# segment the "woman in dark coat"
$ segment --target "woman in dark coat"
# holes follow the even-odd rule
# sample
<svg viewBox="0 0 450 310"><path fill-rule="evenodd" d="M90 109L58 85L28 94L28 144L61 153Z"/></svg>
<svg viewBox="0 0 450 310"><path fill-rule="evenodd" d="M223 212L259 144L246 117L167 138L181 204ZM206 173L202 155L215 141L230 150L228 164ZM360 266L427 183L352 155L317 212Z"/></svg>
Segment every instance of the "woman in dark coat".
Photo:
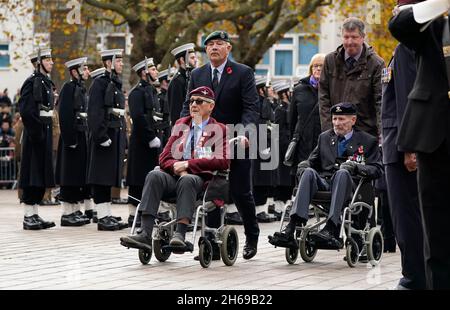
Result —
<svg viewBox="0 0 450 310"><path fill-rule="evenodd" d="M296 174L297 166L300 162L308 158L310 154L317 144L318 137L321 132L319 109L318 102L318 83L323 65L324 61L324 54L316 54L311 59L309 67L309 76L301 79L299 83L294 89L292 101L289 113L291 137L297 140L297 145L294 162L291 169L291 174Z"/></svg>

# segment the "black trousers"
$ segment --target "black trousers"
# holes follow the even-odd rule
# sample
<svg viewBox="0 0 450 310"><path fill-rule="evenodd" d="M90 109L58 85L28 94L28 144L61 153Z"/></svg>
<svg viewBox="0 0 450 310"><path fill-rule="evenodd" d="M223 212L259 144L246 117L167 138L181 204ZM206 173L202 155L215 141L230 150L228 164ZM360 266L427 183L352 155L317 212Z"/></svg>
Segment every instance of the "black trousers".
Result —
<svg viewBox="0 0 450 310"><path fill-rule="evenodd" d="M417 186L417 177L416 173L408 172L402 162L399 162L385 165L385 169L390 211L394 233L401 252L402 273L403 277L398 284L411 289L426 289L425 275L424 252L423 248L424 244L423 237L422 218L419 205L419 200Z"/></svg>
<svg viewBox="0 0 450 310"><path fill-rule="evenodd" d="M142 199L143 186L129 186L128 191L129 196L128 199L128 204L132 204L132 205L136 206L140 203L136 199L140 200ZM133 198L131 197L135 197Z"/></svg>
<svg viewBox="0 0 450 310"><path fill-rule="evenodd" d="M93 199L95 204L98 204L107 202L111 202L111 186L97 185L92 185L92 193Z"/></svg>
<svg viewBox="0 0 450 310"><path fill-rule="evenodd" d="M425 237L425 268L428 287L431 289L450 289L450 232L448 227L450 220L450 202L448 194L450 187L450 157L446 143L443 143L437 150L432 153L418 153L418 178L420 205L422 211Z"/></svg>
<svg viewBox="0 0 450 310"><path fill-rule="evenodd" d="M21 202L25 204L30 205L39 204L42 200L44 196L46 188L42 187L24 187L23 190Z"/></svg>
<svg viewBox="0 0 450 310"><path fill-rule="evenodd" d="M60 193L60 200L65 202L72 203L77 203L90 198L90 188L86 186L85 187L65 186L61 186Z"/></svg>

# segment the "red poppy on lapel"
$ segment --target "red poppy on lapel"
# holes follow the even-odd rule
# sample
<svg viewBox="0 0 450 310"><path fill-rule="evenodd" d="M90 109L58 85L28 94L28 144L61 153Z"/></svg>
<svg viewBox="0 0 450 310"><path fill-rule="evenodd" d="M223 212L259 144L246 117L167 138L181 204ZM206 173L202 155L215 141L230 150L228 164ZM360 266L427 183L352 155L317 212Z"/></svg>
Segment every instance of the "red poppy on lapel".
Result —
<svg viewBox="0 0 450 310"><path fill-rule="evenodd" d="M232 73L233 72L231 67L227 67L227 74L231 75Z"/></svg>

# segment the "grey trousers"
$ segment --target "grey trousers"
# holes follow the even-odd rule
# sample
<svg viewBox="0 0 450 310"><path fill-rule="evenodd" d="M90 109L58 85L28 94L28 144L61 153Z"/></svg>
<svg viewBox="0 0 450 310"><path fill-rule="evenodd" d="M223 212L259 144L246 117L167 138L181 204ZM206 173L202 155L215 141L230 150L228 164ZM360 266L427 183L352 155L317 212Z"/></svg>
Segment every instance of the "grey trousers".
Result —
<svg viewBox="0 0 450 310"><path fill-rule="evenodd" d="M202 190L204 182L202 178L196 175L189 174L182 177L175 177L161 170L153 170L148 173L146 177L142 195L142 199L139 208L143 215L151 215L156 217L159 206L161 200L176 197L177 219L187 218L191 220L193 213L196 200L198 195Z"/></svg>
<svg viewBox="0 0 450 310"><path fill-rule="evenodd" d="M317 171L311 168L307 168L302 175L298 187L296 195L290 215L296 214L303 219L308 220L308 212L310 203L317 191L331 191L332 194L328 219L332 221L335 225L339 225L341 213L344 207L344 203L350 199L354 185L353 181L350 174L347 170L338 170L332 177L329 183L317 173Z"/></svg>

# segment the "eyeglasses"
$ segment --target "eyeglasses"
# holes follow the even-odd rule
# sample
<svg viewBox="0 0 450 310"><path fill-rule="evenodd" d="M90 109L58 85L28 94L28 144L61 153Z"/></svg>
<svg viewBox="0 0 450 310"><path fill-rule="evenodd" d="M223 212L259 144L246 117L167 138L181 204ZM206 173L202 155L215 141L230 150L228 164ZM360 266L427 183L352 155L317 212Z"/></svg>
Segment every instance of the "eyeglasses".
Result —
<svg viewBox="0 0 450 310"><path fill-rule="evenodd" d="M206 102L205 100L201 99L190 99L189 104L190 102L190 106L191 105L195 103L198 105L202 105L205 101Z"/></svg>
<svg viewBox="0 0 450 310"><path fill-rule="evenodd" d="M314 64L312 67L315 69L323 68L323 64Z"/></svg>

